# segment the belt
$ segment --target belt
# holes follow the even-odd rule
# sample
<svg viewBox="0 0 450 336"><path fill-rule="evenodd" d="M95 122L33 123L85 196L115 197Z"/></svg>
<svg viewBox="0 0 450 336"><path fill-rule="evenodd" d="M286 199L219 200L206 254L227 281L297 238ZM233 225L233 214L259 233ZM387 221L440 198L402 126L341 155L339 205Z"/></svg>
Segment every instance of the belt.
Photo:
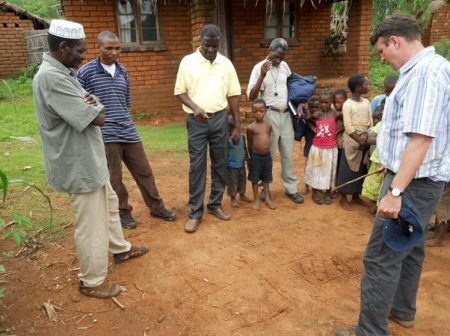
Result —
<svg viewBox="0 0 450 336"><path fill-rule="evenodd" d="M212 118L218 115L225 110L221 110L219 111L210 113L208 112L204 114L206 114L208 118Z"/></svg>
<svg viewBox="0 0 450 336"><path fill-rule="evenodd" d="M429 178L427 177L423 177L421 178L413 178L414 181L425 181L423 182L429 181L433 181ZM396 174L396 173L388 169L386 169L387 174L392 175L390 176L395 176Z"/></svg>
<svg viewBox="0 0 450 336"><path fill-rule="evenodd" d="M267 109L282 113L289 111L289 109L288 108L284 109L279 109L271 106L267 106Z"/></svg>

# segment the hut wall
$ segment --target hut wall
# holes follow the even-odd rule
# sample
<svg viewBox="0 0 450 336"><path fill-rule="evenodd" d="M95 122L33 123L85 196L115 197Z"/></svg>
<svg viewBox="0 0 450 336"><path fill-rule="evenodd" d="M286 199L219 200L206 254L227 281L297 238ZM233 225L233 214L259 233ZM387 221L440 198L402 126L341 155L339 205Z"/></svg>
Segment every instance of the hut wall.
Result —
<svg viewBox="0 0 450 336"><path fill-rule="evenodd" d="M156 50L134 51L123 48L120 60L128 70L131 85L132 103L132 110L156 117L162 116L167 119L175 115L179 117L183 115L179 101L173 95L174 83L179 63L184 55L192 52L190 5L184 1L170 0L158 7L159 26L163 44ZM108 30L118 33L114 5L115 1L93 0L86 1L74 0L64 0L64 13L67 18L81 23L85 28L88 45L87 61L91 61L98 55L95 43L97 35L103 30Z"/></svg>
<svg viewBox="0 0 450 336"><path fill-rule="evenodd" d="M4 12L0 11L0 78L5 78L19 74L22 69L26 67L28 63L27 48L24 33L26 31L33 30L33 23L29 20L23 20L13 12Z"/></svg>

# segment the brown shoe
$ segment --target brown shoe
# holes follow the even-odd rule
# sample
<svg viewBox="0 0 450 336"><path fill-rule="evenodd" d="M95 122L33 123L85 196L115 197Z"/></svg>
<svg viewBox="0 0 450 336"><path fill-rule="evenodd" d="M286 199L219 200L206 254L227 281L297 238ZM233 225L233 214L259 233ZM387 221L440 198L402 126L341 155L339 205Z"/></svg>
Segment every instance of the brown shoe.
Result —
<svg viewBox="0 0 450 336"><path fill-rule="evenodd" d="M101 285L94 287L85 287L82 282L80 282L79 287L80 292L87 296L98 298L109 298L114 297L120 294L122 290L120 286L116 284L109 283L105 281Z"/></svg>
<svg viewBox="0 0 450 336"><path fill-rule="evenodd" d="M202 219L189 219L185 226L185 232L189 233L193 233L197 231L199 224L200 226L201 220Z"/></svg>
<svg viewBox="0 0 450 336"><path fill-rule="evenodd" d="M149 250L148 246L144 245L142 246L131 246L130 250L125 252L121 253L114 254L113 258L115 263L118 264L126 261L130 259L139 257L145 255Z"/></svg>
<svg viewBox="0 0 450 336"><path fill-rule="evenodd" d="M414 326L415 324L415 320L403 320L396 316L392 314L390 314L389 317L389 319L401 326L405 328L410 328Z"/></svg>
<svg viewBox="0 0 450 336"><path fill-rule="evenodd" d="M354 326L353 328L337 328L336 327L334 336L357 336L355 330Z"/></svg>
<svg viewBox="0 0 450 336"><path fill-rule="evenodd" d="M208 208L208 213L212 214L213 215L219 219L226 221L231 219L231 216L220 207L219 208L211 209Z"/></svg>

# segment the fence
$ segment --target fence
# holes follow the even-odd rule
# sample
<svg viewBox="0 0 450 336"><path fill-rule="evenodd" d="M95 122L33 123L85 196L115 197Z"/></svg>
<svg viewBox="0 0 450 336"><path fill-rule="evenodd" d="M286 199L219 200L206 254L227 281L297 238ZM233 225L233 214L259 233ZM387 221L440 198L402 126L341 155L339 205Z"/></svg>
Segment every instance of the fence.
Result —
<svg viewBox="0 0 450 336"><path fill-rule="evenodd" d="M25 31L24 33L27 46L29 65L40 64L42 61L42 56L43 52L45 52L49 50L48 46L47 39L48 30L33 30L29 31Z"/></svg>

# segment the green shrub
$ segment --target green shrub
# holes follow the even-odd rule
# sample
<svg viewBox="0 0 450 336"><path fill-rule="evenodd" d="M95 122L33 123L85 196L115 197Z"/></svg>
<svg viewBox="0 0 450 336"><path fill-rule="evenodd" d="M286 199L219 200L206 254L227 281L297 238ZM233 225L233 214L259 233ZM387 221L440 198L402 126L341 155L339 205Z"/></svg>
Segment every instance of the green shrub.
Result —
<svg viewBox="0 0 450 336"><path fill-rule="evenodd" d="M0 80L0 102L5 101L14 101L14 99L20 99L31 96L32 92L32 79L39 69L39 65L32 65L23 69L21 74L17 77L5 80ZM10 96L12 92L13 97Z"/></svg>
<svg viewBox="0 0 450 336"><path fill-rule="evenodd" d="M371 82L372 90L372 94L373 96L383 91L385 78L390 75L398 75L398 72L392 68L389 64L382 62L378 54L371 53L370 57L369 70L369 78Z"/></svg>
<svg viewBox="0 0 450 336"><path fill-rule="evenodd" d="M436 52L444 57L448 60L450 61L450 39L446 37L445 37L440 40L434 43L434 46L436 50Z"/></svg>

